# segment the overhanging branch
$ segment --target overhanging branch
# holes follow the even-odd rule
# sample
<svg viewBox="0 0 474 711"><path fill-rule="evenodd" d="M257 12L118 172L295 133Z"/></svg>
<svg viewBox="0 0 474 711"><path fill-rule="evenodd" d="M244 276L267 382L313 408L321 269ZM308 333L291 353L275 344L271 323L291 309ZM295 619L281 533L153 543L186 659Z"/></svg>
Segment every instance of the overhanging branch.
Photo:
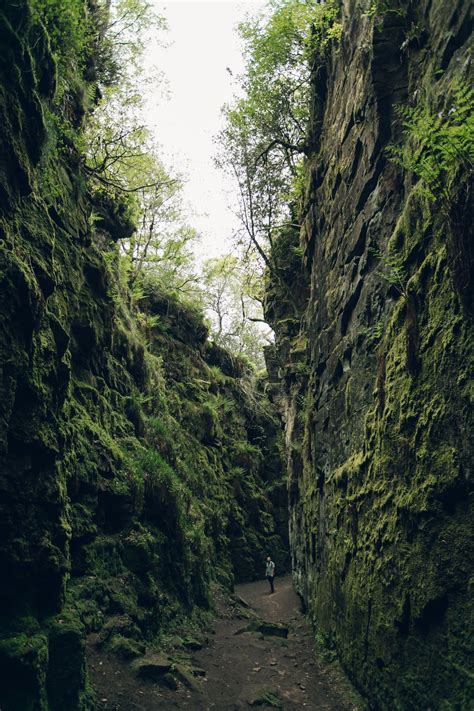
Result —
<svg viewBox="0 0 474 711"><path fill-rule="evenodd" d="M309 151L309 146L305 143L293 144L282 139L273 139L261 153L257 157L255 161L255 165L264 157L266 157L271 150L277 145L282 147L286 149L297 153L301 153L307 155Z"/></svg>

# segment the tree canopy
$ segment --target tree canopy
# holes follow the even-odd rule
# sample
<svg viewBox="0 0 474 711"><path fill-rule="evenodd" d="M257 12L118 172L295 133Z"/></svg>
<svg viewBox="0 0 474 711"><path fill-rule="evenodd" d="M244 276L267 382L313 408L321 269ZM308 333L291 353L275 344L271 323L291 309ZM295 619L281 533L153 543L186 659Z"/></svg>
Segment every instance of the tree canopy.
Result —
<svg viewBox="0 0 474 711"><path fill-rule="evenodd" d="M307 133L310 101L310 80L313 64L333 40L340 36L341 27L337 21L338 13L335 3L330 1L321 5L307 0L272 0L261 13L240 24L239 31L244 47L245 73L238 78L238 93L233 103L223 108L225 126L217 138L218 148L217 164L232 176L238 187L238 200L235 208L242 226L240 238L258 257L261 265L272 272L277 271L272 256L272 248L280 230L295 224L293 204L299 187L303 157L310 149Z"/></svg>
<svg viewBox="0 0 474 711"><path fill-rule="evenodd" d="M226 348L235 354L246 357L261 370L265 367L262 345L272 341L272 330L265 324L257 285L251 280L241 260L235 255L224 255L226 256L206 260L203 266L202 280L204 289L203 294L204 305L210 318L212 336L215 343Z"/></svg>

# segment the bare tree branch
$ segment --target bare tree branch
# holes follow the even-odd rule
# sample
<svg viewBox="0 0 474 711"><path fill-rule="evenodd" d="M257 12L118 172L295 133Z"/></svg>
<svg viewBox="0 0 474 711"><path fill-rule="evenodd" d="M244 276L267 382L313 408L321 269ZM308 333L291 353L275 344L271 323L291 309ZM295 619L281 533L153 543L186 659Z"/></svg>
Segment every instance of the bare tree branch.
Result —
<svg viewBox="0 0 474 711"><path fill-rule="evenodd" d="M279 138L276 138L271 141L261 153L256 157L255 162L255 166L264 156L265 158L273 148L278 145L291 151L302 154L308 155L309 151L309 147L306 143L294 144Z"/></svg>

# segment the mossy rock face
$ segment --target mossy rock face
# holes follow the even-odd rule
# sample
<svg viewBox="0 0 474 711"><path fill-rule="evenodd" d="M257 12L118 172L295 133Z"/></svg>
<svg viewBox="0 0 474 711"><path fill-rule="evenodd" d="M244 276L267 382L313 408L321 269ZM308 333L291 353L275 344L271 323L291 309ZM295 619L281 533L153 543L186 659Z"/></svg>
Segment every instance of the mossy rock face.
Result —
<svg viewBox="0 0 474 711"><path fill-rule="evenodd" d="M118 635L113 635L106 646L108 650L120 658L126 660L130 660L142 656L145 652L145 645L132 639Z"/></svg>
<svg viewBox="0 0 474 711"><path fill-rule="evenodd" d="M232 354L228 351L214 343L208 343L206 349L206 361L212 366L216 366L226 375L235 378L242 377L246 369L244 362L240 359Z"/></svg>
<svg viewBox="0 0 474 711"><path fill-rule="evenodd" d="M31 636L22 634L0 641L0 660L2 671L2 707L9 711L20 709L27 711L35 711L39 709L47 709L46 682L46 672L48 661L48 640L46 635L38 634Z"/></svg>
<svg viewBox="0 0 474 711"><path fill-rule="evenodd" d="M117 241L131 235L130 202L89 190L74 143L85 110L83 97L95 93L87 77L71 76L77 57L56 66L50 51L55 37L49 37L41 13L52 4L19 0L0 9L0 175L0 552L2 617L0 636L1 651L13 685L0 686L0 708L86 710L91 703L87 687L84 640L87 633L98 633L104 646L124 658L141 654L175 619L210 609L210 586L215 578L230 588L235 580L259 577L269 540L273 543L281 570L288 562L280 425L260 383L254 383L240 361L207 343L208 331L202 314L147 283L145 299L136 305L121 275ZM68 116L59 116L55 90L58 71L63 86L70 82L71 107ZM67 4L56 3L59 12L68 12ZM153 315L151 333L143 324ZM61 52L68 52L68 41L61 41Z"/></svg>
<svg viewBox="0 0 474 711"><path fill-rule="evenodd" d="M84 628L76 615L69 615L69 618L58 618L50 624L48 639L48 649L49 653L46 683L48 698L49 708L58 711L73 711L81 706L81 701L86 684L85 645Z"/></svg>
<svg viewBox="0 0 474 711"><path fill-rule="evenodd" d="M172 690L177 690L179 687L178 681L172 673L167 673L162 675L159 679L159 683L164 687L168 688Z"/></svg>
<svg viewBox="0 0 474 711"><path fill-rule="evenodd" d="M207 340L209 332L199 311L183 305L175 298L165 292L159 292L156 288L148 287L146 290L146 297L144 301L144 306L148 312L156 316L162 317L166 330L172 338L186 345L196 349L200 352Z"/></svg>
<svg viewBox="0 0 474 711"><path fill-rule="evenodd" d="M471 84L469 2L435 3L424 0L416 3L378 3L376 16L363 18L364 10L352 2L343 14L343 51L333 54L327 68L327 82L313 86L312 138L320 147L306 162L307 184L302 213L303 227L295 242L305 251L298 284L309 300L300 299L297 318L286 297L296 283L297 270L291 265L291 240L282 238L276 257L288 264L286 289L273 282L267 292L268 312L276 333L275 347L270 353L273 397L281 403L286 424L293 574L295 583L314 622L319 642L336 654L372 707L385 711L420 708L463 709L473 704L474 682L470 667L473 653L472 563L474 556L472 465L472 388L467 385L473 365L473 321L465 291L458 278L459 260L470 263L467 222L461 235L452 215L465 215L468 170L456 164L458 188L431 201L421 183L414 185L413 175L387 159L386 149L406 136L399 108L416 104L442 120L456 109L455 91L459 84ZM421 134L405 147L412 155L425 156ZM341 86L357 87L347 98L341 111Z"/></svg>
<svg viewBox="0 0 474 711"><path fill-rule="evenodd" d="M99 644L104 645L109 643L111 639L117 636L138 641L142 640L143 636L141 630L129 616L115 616L107 619L107 621L103 626L99 638Z"/></svg>

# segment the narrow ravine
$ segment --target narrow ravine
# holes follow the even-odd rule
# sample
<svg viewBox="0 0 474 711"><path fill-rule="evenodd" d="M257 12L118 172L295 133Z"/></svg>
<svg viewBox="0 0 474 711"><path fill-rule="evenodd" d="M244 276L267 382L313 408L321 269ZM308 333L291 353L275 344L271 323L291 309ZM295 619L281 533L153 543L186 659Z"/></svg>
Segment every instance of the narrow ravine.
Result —
<svg viewBox="0 0 474 711"><path fill-rule="evenodd" d="M120 663L111 655L101 654L91 645L90 660L91 678L96 689L102 711L154 711L160 709L213 709L278 708L290 711L303 708L333 711L355 711L360 708L347 681L337 667L324 661L315 654L310 626L307 619L300 611L299 599L293 589L291 579L289 576L276 580L275 594L269 594L265 580L236 586L235 596L229 600L221 600L218 606L218 616L209 631L202 648L191 653L188 659L189 668L195 672L174 690L166 690L163 681L141 681L131 674L128 666Z"/></svg>
<svg viewBox="0 0 474 711"><path fill-rule="evenodd" d="M473 711L474 451L473 447L474 295L473 183L474 109L471 2L462 0L254 0L262 7L237 24L240 47L235 63L220 53L230 44L238 3L197 1L194 16L183 0L1 0L0 13L0 711L134 711L263 708L356 711ZM193 169L182 172L149 106L168 93L162 67L148 52L192 35L168 64L184 71L184 100L173 124L185 164L195 154L201 199L192 202ZM225 208L203 167L219 167L219 184L232 203ZM269 554L278 572L273 594L263 575ZM223 108L200 125L200 108L210 109L214 90ZM210 134L216 155L203 158ZM209 210L212 225L207 232L201 220ZM225 209L236 223L224 229ZM170 74L170 94L180 85Z"/></svg>

